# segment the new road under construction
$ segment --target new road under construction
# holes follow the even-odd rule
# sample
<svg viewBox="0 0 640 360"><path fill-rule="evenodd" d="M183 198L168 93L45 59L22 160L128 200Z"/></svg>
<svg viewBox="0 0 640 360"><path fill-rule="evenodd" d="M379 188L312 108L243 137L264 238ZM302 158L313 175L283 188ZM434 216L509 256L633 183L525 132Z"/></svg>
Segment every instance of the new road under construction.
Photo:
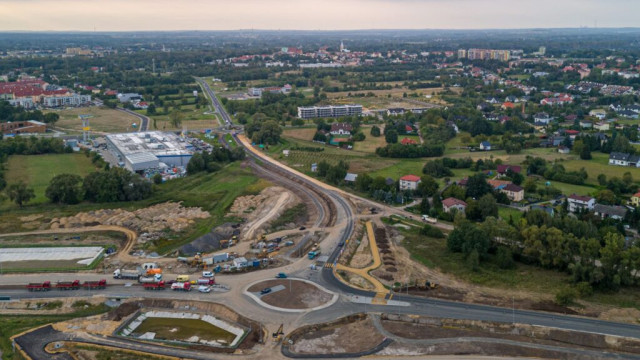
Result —
<svg viewBox="0 0 640 360"><path fill-rule="evenodd" d="M378 272L400 266L400 254L393 254L386 238L382 217L395 216L411 220L414 214L360 197L321 182L275 160L253 145L235 125L206 81L198 80L216 111L225 122L225 132L246 151L248 164L256 174L294 194L312 207L308 223L298 229L281 230L259 237L253 228L249 237L275 244L258 252L255 261L244 259L233 247L221 254L203 254L184 260L201 266L196 274L187 275L178 271L175 257L137 258L128 254L141 235L125 227L112 226L108 230L124 233L126 244L112 258L138 263L139 268L110 273L89 271L12 275L0 274L0 313L29 314L33 303L57 304L53 310L42 306L41 311L71 312L79 300L87 304L107 303L111 308L108 312L90 317L73 319L28 330L11 338L16 348L26 359L75 359L74 351L83 346L124 351L142 357L156 355L166 358L205 359L353 358L372 355L382 358L418 357L455 355L461 358L478 358L482 356L569 359L640 359L640 326L585 317L507 307L500 307L406 294L390 285ZM436 227L450 232L452 225L436 222ZM425 283L424 288L436 293L438 285ZM234 248L249 247L249 242L238 242ZM374 214L364 214L362 209L377 208ZM296 236L290 247L284 243Z"/></svg>

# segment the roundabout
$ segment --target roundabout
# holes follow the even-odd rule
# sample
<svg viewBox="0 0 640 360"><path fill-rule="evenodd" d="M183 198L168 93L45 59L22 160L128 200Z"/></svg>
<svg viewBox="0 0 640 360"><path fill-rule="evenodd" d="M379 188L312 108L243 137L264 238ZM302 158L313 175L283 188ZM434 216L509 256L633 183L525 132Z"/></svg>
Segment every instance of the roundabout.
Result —
<svg viewBox="0 0 640 360"><path fill-rule="evenodd" d="M261 306L272 310L286 312L295 312L299 313L303 312L320 310L328 307L334 304L338 300L339 295L313 282L303 279L288 278L284 279L267 279L254 282L248 285L244 290L244 294L248 296Z"/></svg>

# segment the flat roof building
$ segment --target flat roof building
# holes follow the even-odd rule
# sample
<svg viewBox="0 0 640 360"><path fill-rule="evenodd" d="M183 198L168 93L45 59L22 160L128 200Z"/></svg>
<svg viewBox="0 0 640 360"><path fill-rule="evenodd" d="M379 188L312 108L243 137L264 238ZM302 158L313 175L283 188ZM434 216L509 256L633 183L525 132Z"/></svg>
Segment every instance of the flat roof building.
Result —
<svg viewBox="0 0 640 360"><path fill-rule="evenodd" d="M143 171L147 169L156 168L160 167L160 162L172 167L178 166L183 167L187 165L194 151L193 146L183 138L171 132L149 131L147 132L112 134L105 136L108 150L118 159L119 163L129 170L134 172Z"/></svg>

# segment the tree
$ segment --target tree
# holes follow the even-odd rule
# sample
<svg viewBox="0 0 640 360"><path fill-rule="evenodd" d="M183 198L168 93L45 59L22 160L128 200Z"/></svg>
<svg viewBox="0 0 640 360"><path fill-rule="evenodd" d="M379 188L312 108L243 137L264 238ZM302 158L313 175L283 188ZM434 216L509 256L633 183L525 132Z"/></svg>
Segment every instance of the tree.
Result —
<svg viewBox="0 0 640 360"><path fill-rule="evenodd" d="M435 180L434 178L428 175L424 175L421 177L421 181L418 185L418 186L417 190L420 195L427 196L432 196L436 193L439 186L439 185Z"/></svg>
<svg viewBox="0 0 640 360"><path fill-rule="evenodd" d="M153 179L154 184L158 185L162 183L163 179L161 174L158 173L154 175L152 179Z"/></svg>
<svg viewBox="0 0 640 360"><path fill-rule="evenodd" d="M600 203L610 205L614 205L616 202L616 196L611 190L605 189L599 192L596 197L597 202Z"/></svg>
<svg viewBox="0 0 640 360"><path fill-rule="evenodd" d="M374 137L379 137L381 134L380 128L378 126L374 125L374 127L373 125L370 131L370 134Z"/></svg>
<svg viewBox="0 0 640 360"><path fill-rule="evenodd" d="M498 217L498 208L496 200L492 194L488 193L481 197L478 201L478 205L480 208L482 216L482 220L483 220L490 216L494 217Z"/></svg>
<svg viewBox="0 0 640 360"><path fill-rule="evenodd" d="M492 192L492 188L490 184L487 183L484 173L479 173L469 177L467 184L466 196L477 199L488 193Z"/></svg>
<svg viewBox="0 0 640 360"><path fill-rule="evenodd" d="M466 193L465 189L460 186L454 184L454 185L449 186L442 194L443 198L447 198L452 197L464 201L466 197Z"/></svg>
<svg viewBox="0 0 640 360"><path fill-rule="evenodd" d="M27 203L35 197L34 190L26 186L28 185L22 181L19 182L8 185L5 191L10 200L16 203L20 207Z"/></svg>
<svg viewBox="0 0 640 360"><path fill-rule="evenodd" d="M55 113L48 113L44 115L43 120L45 123L50 124L55 124L59 119L59 114Z"/></svg>
<svg viewBox="0 0 640 360"><path fill-rule="evenodd" d="M421 214L428 214L431 207L430 204L428 197L424 196L426 197L423 197L419 207L420 209Z"/></svg>
<svg viewBox="0 0 640 360"><path fill-rule="evenodd" d="M587 145L585 145L579 154L581 159L586 160L590 160L592 157L590 147Z"/></svg>
<svg viewBox="0 0 640 360"><path fill-rule="evenodd" d="M423 168L423 173L430 175L437 178L440 178L448 176L454 176L453 172L447 167L444 164L442 159L435 160L431 160L426 162Z"/></svg>
<svg viewBox="0 0 640 360"><path fill-rule="evenodd" d="M607 182L607 178L605 174L599 174L597 178L599 185L604 186L606 186Z"/></svg>
<svg viewBox="0 0 640 360"><path fill-rule="evenodd" d="M77 204L83 199L82 179L79 175L71 174L61 174L54 177L51 181L45 192L45 196L50 199L51 202L65 204Z"/></svg>
<svg viewBox="0 0 640 360"><path fill-rule="evenodd" d="M183 120L184 116L180 110L174 109L169 115L170 124L175 128L180 128Z"/></svg>
<svg viewBox="0 0 640 360"><path fill-rule="evenodd" d="M149 105L146 112L148 116L155 115L156 115L156 108L155 104L151 103L153 104L149 104Z"/></svg>
<svg viewBox="0 0 640 360"><path fill-rule="evenodd" d="M536 191L537 186L535 178L531 177L527 177L523 184L523 189L528 193L532 193Z"/></svg>
<svg viewBox="0 0 640 360"><path fill-rule="evenodd" d="M385 129L385 141L389 144L396 144L398 141L398 132L394 129Z"/></svg>

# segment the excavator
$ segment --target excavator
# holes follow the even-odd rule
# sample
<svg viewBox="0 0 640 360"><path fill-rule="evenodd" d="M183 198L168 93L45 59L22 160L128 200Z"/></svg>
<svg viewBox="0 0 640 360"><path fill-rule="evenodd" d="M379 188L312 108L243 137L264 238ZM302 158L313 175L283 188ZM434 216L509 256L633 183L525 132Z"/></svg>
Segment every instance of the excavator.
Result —
<svg viewBox="0 0 640 360"><path fill-rule="evenodd" d="M281 324L276 332L272 333L273 341L275 342L279 342L281 341L283 336L284 336L283 328L283 324Z"/></svg>

